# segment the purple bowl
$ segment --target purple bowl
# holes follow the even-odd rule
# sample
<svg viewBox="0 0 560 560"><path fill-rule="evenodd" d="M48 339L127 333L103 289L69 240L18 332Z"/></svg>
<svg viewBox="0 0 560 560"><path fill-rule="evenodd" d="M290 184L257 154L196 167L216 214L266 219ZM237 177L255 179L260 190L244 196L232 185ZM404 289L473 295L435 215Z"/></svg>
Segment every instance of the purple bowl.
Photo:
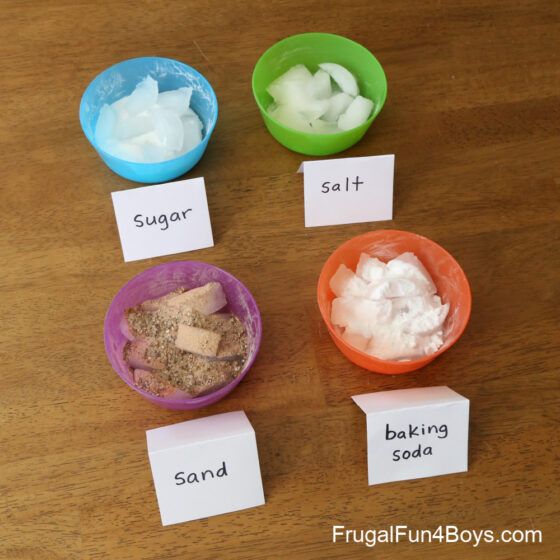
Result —
<svg viewBox="0 0 560 560"><path fill-rule="evenodd" d="M133 278L121 288L111 303L105 317L104 332L105 347L108 358L112 366L125 383L154 404L169 409L195 409L210 405L220 400L233 390L245 376L256 358L260 345L262 333L262 326L260 313L254 298L244 284L227 272L215 266L203 262L193 261L178 261L159 265L144 271ZM127 341L120 329L120 323L126 309L133 307L147 300L160 297L180 287L193 288L201 286L212 281L220 282L226 295L228 304L225 309L238 317L244 325L248 336L248 356L244 367L240 374L230 383L211 393L194 398L171 398L155 396L136 386L133 382L129 368L123 357L123 348Z"/></svg>

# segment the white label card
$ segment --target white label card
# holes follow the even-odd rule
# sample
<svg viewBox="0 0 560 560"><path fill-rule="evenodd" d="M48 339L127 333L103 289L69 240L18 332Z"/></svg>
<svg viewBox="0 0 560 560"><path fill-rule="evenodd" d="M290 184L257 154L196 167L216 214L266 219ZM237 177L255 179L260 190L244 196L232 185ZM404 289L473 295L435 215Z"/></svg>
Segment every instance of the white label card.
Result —
<svg viewBox="0 0 560 560"><path fill-rule="evenodd" d="M395 481L419 478L468 471L469 400L445 386L388 391L365 394L351 397L366 414L367 422L368 476L369 485Z"/></svg>
<svg viewBox="0 0 560 560"><path fill-rule="evenodd" d="M162 523L168 525L244 509L265 504L255 433L245 413L238 411L188 421L146 431L149 457Z"/></svg>
<svg viewBox="0 0 560 560"><path fill-rule="evenodd" d="M128 190L113 192L112 196L115 214L125 262L189 251L214 246L204 181L203 177L170 183L143 187L136 187Z"/></svg>
<svg viewBox="0 0 560 560"><path fill-rule="evenodd" d="M374 156L310 161L303 162L298 171L304 173L304 192L305 226L309 227L391 220L393 215L393 201L394 155Z"/></svg>

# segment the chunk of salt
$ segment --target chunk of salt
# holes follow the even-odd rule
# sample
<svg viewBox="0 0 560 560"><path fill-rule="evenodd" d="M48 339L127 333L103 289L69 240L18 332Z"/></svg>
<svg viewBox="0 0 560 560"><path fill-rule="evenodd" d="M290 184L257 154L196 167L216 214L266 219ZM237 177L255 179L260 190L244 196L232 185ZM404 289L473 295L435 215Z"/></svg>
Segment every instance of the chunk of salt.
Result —
<svg viewBox="0 0 560 560"><path fill-rule="evenodd" d="M324 114L322 118L326 121L332 122L336 122L341 114L348 108L353 99L348 93L340 92L330 97L329 102L329 108Z"/></svg>
<svg viewBox="0 0 560 560"><path fill-rule="evenodd" d="M306 132L312 132L312 129L309 120L300 113L292 108L288 106L281 105L268 112L271 116L287 127Z"/></svg>
<svg viewBox="0 0 560 560"><path fill-rule="evenodd" d="M332 93L331 80L330 75L322 69L319 69L307 83L306 89L309 96L316 99L329 99Z"/></svg>
<svg viewBox="0 0 560 560"><path fill-rule="evenodd" d="M343 130L350 130L357 127L366 122L371 114L374 105L372 101L363 97L358 95L350 104L344 113L341 114L337 122L339 127Z"/></svg>
<svg viewBox="0 0 560 560"><path fill-rule="evenodd" d="M286 104L287 97L300 89L304 90L306 85L312 78L312 74L303 63L292 67L285 73L275 80L267 87L267 91L278 104ZM293 88L295 84L297 87Z"/></svg>
<svg viewBox="0 0 560 560"><path fill-rule="evenodd" d="M356 79L352 73L344 67L335 63L323 63L318 66L329 74L338 85L342 91L354 97L358 95L359 91Z"/></svg>

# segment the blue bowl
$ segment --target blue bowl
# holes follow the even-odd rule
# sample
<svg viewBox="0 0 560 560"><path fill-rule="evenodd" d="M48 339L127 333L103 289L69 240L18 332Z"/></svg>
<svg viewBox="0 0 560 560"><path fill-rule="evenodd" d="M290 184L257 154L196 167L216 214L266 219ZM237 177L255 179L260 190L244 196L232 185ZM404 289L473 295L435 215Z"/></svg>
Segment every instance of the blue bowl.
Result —
<svg viewBox="0 0 560 560"><path fill-rule="evenodd" d="M109 168L119 175L127 179L144 183L159 183L169 181L183 175L197 164L206 149L218 117L218 105L215 93L207 80L193 68L179 61L158 57L142 57L123 61L112 66L97 76L86 89L81 100L79 113L81 126L86 137ZM101 107L132 93L138 83L148 75L157 80L160 91L173 90L182 87L193 87L191 107L199 116L203 124L203 137L201 143L188 152L174 159L156 163L140 163L128 161L112 156L97 145L94 132Z"/></svg>

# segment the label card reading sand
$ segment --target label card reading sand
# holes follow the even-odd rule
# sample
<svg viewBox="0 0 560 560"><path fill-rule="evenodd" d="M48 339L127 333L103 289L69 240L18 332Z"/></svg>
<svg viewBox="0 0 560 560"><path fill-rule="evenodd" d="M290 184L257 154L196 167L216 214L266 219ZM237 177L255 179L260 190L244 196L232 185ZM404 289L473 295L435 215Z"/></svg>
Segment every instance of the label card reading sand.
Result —
<svg viewBox="0 0 560 560"><path fill-rule="evenodd" d="M111 193L125 262L205 248L213 246L213 239L204 181L203 177L170 183L136 188Z"/></svg>
<svg viewBox="0 0 560 560"><path fill-rule="evenodd" d="M393 195L394 155L375 156L324 160L303 162L298 171L304 173L304 192L305 226L309 227L357 223L386 220L391 220L393 212Z"/></svg>
<svg viewBox="0 0 560 560"><path fill-rule="evenodd" d="M265 504L255 433L245 413L238 411L188 421L147 431L147 443L150 462L162 523L168 525L244 509Z"/></svg>
<svg viewBox="0 0 560 560"><path fill-rule="evenodd" d="M368 475L369 485L395 481L419 478L468 471L469 400L445 386L388 391L365 394L351 397L367 415Z"/></svg>

